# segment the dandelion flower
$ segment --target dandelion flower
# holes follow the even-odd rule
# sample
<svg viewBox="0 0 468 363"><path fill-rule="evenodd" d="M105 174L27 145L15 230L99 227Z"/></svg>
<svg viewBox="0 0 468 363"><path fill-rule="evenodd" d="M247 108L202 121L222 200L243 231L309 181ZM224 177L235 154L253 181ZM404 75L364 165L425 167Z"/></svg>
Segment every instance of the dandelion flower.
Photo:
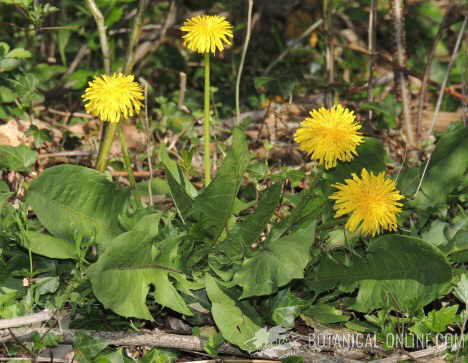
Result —
<svg viewBox="0 0 468 363"><path fill-rule="evenodd" d="M336 212L335 218L348 214L350 215L345 227L352 232L359 228L360 232L364 235L370 235L374 236L384 230L395 231L397 227L397 221L396 217L401 211L402 203L399 202L403 197L396 188L394 181L385 177L383 171L377 175L370 173L365 169L362 169L360 179L356 174L352 173L352 179L346 179L344 184L339 183L332 186L339 190L328 198L336 200L334 208Z"/></svg>
<svg viewBox="0 0 468 363"><path fill-rule="evenodd" d="M117 73L112 75L104 75L96 78L90 82L82 97L86 103L85 106L86 112L99 117L102 121L119 122L121 118L125 119L138 113L142 105L141 100L144 98L141 86L134 80L134 75L125 75L121 73Z"/></svg>
<svg viewBox="0 0 468 363"><path fill-rule="evenodd" d="M294 136L294 140L299 144L299 148L310 155L311 159L317 160L328 169L336 166L337 160L344 161L350 161L356 154L356 147L363 142L363 138L358 130L362 127L356 122L354 112L340 105L335 105L331 109L321 108L310 112L310 117L304 119Z"/></svg>
<svg viewBox="0 0 468 363"><path fill-rule="evenodd" d="M183 31L188 33L183 36L184 40L184 45L191 50L200 53L215 53L216 50L222 51L225 44L232 44L229 38L233 38L232 26L223 16L215 16L203 15L194 17L193 17L185 21L181 29Z"/></svg>

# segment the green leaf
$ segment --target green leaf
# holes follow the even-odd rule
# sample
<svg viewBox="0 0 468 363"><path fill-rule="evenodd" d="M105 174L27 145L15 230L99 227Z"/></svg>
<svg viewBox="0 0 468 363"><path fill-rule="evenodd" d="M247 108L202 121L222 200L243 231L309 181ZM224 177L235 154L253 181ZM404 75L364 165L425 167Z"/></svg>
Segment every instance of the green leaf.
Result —
<svg viewBox="0 0 468 363"><path fill-rule="evenodd" d="M147 353L140 359L138 363L174 363L177 359L177 355L176 353L169 350L161 349L153 349Z"/></svg>
<svg viewBox="0 0 468 363"><path fill-rule="evenodd" d="M170 190L169 185L167 181L161 178L156 177L149 180L137 183L136 187L140 194L144 193L149 195L149 186L151 189L151 191L153 195L169 195L171 191Z"/></svg>
<svg viewBox="0 0 468 363"><path fill-rule="evenodd" d="M21 62L17 59L11 58L3 58L5 59L0 59L0 73L10 71L16 68L20 65Z"/></svg>
<svg viewBox="0 0 468 363"><path fill-rule="evenodd" d="M435 247L417 238L393 234L388 234L372 240L369 245L366 257L349 256L349 267L324 256L317 269L311 277L309 286L314 289L325 290L336 286L342 283L350 283L362 280L415 280L427 285L446 282L451 280L452 275L450 266L445 256Z"/></svg>
<svg viewBox="0 0 468 363"><path fill-rule="evenodd" d="M185 192L192 199L196 197L198 193L194 186L190 182L186 176L180 171L176 162L169 157L166 147L162 143L159 152L159 156L162 162L166 169L167 174L170 174L175 181L180 185L182 185Z"/></svg>
<svg viewBox="0 0 468 363"><path fill-rule="evenodd" d="M286 288L279 291L273 296L267 299L265 306L267 313L271 318L275 325L277 325L288 328L294 328L295 324L295 319L298 317L308 304L305 300L299 298L291 292L289 288Z"/></svg>
<svg viewBox="0 0 468 363"><path fill-rule="evenodd" d="M4 58L13 58L22 59L31 57L31 52L28 51L23 48L16 48L7 53Z"/></svg>
<svg viewBox="0 0 468 363"><path fill-rule="evenodd" d="M460 279L456 286L454 290L454 292L458 299L463 302L467 307L468 309L468 273L465 273L460 276Z"/></svg>
<svg viewBox="0 0 468 363"><path fill-rule="evenodd" d="M460 319L457 313L458 305L451 305L453 306L443 307L439 310L434 310L430 311L427 315L417 321L414 327L410 328L411 331L417 334L423 335L427 335L429 333L433 333L438 334L446 331L449 325L455 324L460 322Z"/></svg>
<svg viewBox="0 0 468 363"><path fill-rule="evenodd" d="M74 165L60 165L45 170L43 174L32 183L27 195L26 201L31 206L41 222L51 234L58 238L73 241L77 232L80 236L90 239L95 237L96 242L103 245L122 232L117 217L123 212L129 197L129 189L121 189L104 175L94 170Z"/></svg>
<svg viewBox="0 0 468 363"><path fill-rule="evenodd" d="M74 244L68 241L51 236L43 233L29 230L31 231L25 231L24 235L28 242L26 247L35 253L44 256L51 258L64 259L77 259L77 255L76 250Z"/></svg>
<svg viewBox="0 0 468 363"><path fill-rule="evenodd" d="M151 284L155 286L155 299L157 303L170 308L185 315L193 315L169 279L169 272L179 267L177 262L179 238L170 238L158 243L159 255L154 256L158 251L153 250L152 241L158 234L158 226L161 214L152 214L142 218L131 231L121 234L109 243L107 248L96 263L91 266L88 272L95 295L104 306L111 309L118 314L127 317L134 317L151 320L152 317L146 305L146 299Z"/></svg>
<svg viewBox="0 0 468 363"><path fill-rule="evenodd" d="M35 164L37 157L37 152L30 150L26 145L22 145L15 147L10 146L6 145L0 145L0 169L7 169L17 171L28 171L31 165Z"/></svg>
<svg viewBox="0 0 468 363"><path fill-rule="evenodd" d="M211 311L217 326L226 340L249 352L255 351L255 347L252 343L256 332L260 330L262 322L251 305L245 301L240 301L237 293L220 286L214 278L207 274L206 279L206 291L212 304Z"/></svg>
<svg viewBox="0 0 468 363"><path fill-rule="evenodd" d="M320 214L328 203L328 195L318 192L317 191L314 185L304 190L300 193L297 196L298 201L295 208L290 215L274 225L271 231L270 236L271 239L276 239L291 231L306 227L310 224L310 221L315 220Z"/></svg>
<svg viewBox="0 0 468 363"><path fill-rule="evenodd" d="M232 260L237 260L243 257L246 248L256 241L269 223L276 209L281 198L281 184L275 184L267 190L260 201L256 210L244 219L236 224L229 232L227 238L220 243L218 251L222 252Z"/></svg>
<svg viewBox="0 0 468 363"><path fill-rule="evenodd" d="M429 304L433 301L449 293L451 287L450 282L441 283L437 283L426 285L414 280L364 280L359 282L359 291L354 304L349 307L360 312L368 312L381 308L394 310L407 313L417 312L425 306Z"/></svg>
<svg viewBox="0 0 468 363"><path fill-rule="evenodd" d="M12 192L6 192L0 191L0 212L1 212L3 208L6 204L8 200L14 193Z"/></svg>
<svg viewBox="0 0 468 363"><path fill-rule="evenodd" d="M449 193L459 185L468 170L468 145L466 141L468 138L468 127L463 127L443 135L437 144L431 158L430 163L423 180L421 188L412 204L418 208L424 208L437 207L446 203Z"/></svg>
<svg viewBox="0 0 468 363"><path fill-rule="evenodd" d="M305 310L301 316L304 320L308 318L312 318L314 320L324 324L330 324L344 322L348 321L350 318L350 316L344 315L342 311L329 304L317 304L308 307L306 311Z"/></svg>
<svg viewBox="0 0 468 363"><path fill-rule="evenodd" d="M82 332L78 331L75 336L73 345L75 350L75 358L78 362L83 363L90 363L94 362L93 358L94 358L104 349L109 345L109 342L101 339L91 337Z"/></svg>
<svg viewBox="0 0 468 363"><path fill-rule="evenodd" d="M238 129L234 129L232 146L226 157L215 178L211 183L193 202L193 212L201 225L212 237L215 242L225 228L230 217L231 217L236 198L243 175L249 163L250 156L243 132Z"/></svg>
<svg viewBox="0 0 468 363"><path fill-rule="evenodd" d="M315 221L308 228L302 229L291 235L275 240L269 240L260 245L260 251L252 257L246 259L234 277L234 282L243 288L242 298L265 295L271 294L287 284L292 280L298 278L303 278L305 268L310 259L310 250L315 238Z"/></svg>
<svg viewBox="0 0 468 363"><path fill-rule="evenodd" d="M0 86L0 101L4 103L9 103L14 101L16 97L16 94L9 88L2 86Z"/></svg>
<svg viewBox="0 0 468 363"><path fill-rule="evenodd" d="M305 358L302 356L289 356L281 360L282 363L303 363L305 362Z"/></svg>
<svg viewBox="0 0 468 363"><path fill-rule="evenodd" d="M134 360L126 357L123 352L123 348L119 348L118 350L108 353L101 353L96 357L93 359L93 363L121 363L134 362Z"/></svg>
<svg viewBox="0 0 468 363"><path fill-rule="evenodd" d="M385 151L382 143L377 139L369 137L364 137L365 141L357 147L357 155L349 162L339 162L336 167L325 172L329 179L331 184L337 183L341 183L346 179L351 178L351 174L354 173L360 176L362 168L366 168L370 172L376 173L385 171L385 163L384 159L385 155Z"/></svg>
<svg viewBox="0 0 468 363"><path fill-rule="evenodd" d="M59 52L61 59L63 65L67 65L67 62L65 53L65 49L69 41L71 35L71 31L65 29L61 29L57 31L57 35L59 50Z"/></svg>

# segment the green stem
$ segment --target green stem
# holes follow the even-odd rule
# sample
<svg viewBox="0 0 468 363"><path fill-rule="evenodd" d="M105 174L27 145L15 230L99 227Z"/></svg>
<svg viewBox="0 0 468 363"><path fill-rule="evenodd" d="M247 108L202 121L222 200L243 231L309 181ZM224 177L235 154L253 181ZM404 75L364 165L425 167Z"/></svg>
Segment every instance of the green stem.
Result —
<svg viewBox="0 0 468 363"><path fill-rule="evenodd" d="M131 189L135 189L136 183L135 178L133 172L131 161L128 151L127 144L126 145L125 135L122 126L119 122L118 131L121 148L122 153L125 167L127 171Z"/></svg>
<svg viewBox="0 0 468 363"><path fill-rule="evenodd" d="M210 56L208 52L204 54L205 79L204 84L204 171L205 187L207 187L211 181L211 169L210 146L210 82Z"/></svg>
<svg viewBox="0 0 468 363"><path fill-rule="evenodd" d="M103 139L100 146L96 168L100 172L104 172L107 166L108 159L108 155L110 151L114 138L118 123L114 123L110 122L105 129L104 141Z"/></svg>

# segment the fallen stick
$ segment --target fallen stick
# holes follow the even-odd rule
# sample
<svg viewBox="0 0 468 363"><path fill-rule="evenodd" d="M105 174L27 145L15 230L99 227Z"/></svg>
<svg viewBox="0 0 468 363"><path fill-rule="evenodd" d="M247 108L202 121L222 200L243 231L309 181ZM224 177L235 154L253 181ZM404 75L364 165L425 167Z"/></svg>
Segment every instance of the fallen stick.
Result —
<svg viewBox="0 0 468 363"><path fill-rule="evenodd" d="M188 336L165 333L158 330L143 333L104 331L63 329L33 328L15 328L11 329L19 342L31 341L34 333L41 335L48 333L62 337L61 343L72 344L77 333L84 333L91 337L107 340L110 345L125 346L145 346L167 348L200 351L204 351L203 347L204 343L204 339L196 336ZM228 344L223 344L219 350L220 353L245 356L245 353L234 347ZM0 343L14 342L15 340L8 330L0 330Z"/></svg>
<svg viewBox="0 0 468 363"><path fill-rule="evenodd" d="M53 334L62 338L61 344L72 344L77 333L84 333L91 337L106 340L110 345L121 346L144 346L203 352L205 339L197 336L178 335L166 333L159 330L149 331L141 333L83 330L37 328L39 329L25 328L16 328L11 330L17 339L10 334L8 330L0 330L0 343L13 342L18 341L23 342L32 340L33 334ZM250 355L225 342L217 351L221 354L226 354L241 357L250 357L258 359L281 359L290 354L290 352L279 349L277 357L271 357L275 354L271 351L257 352ZM312 359L317 362L329 362L352 363L358 361L316 352L302 351L299 348L298 354Z"/></svg>
<svg viewBox="0 0 468 363"><path fill-rule="evenodd" d="M51 310L46 309L40 312L28 315L9 319L0 319L0 329L16 328L32 324L43 322L52 319L54 312ZM1 332L2 334L5 332Z"/></svg>

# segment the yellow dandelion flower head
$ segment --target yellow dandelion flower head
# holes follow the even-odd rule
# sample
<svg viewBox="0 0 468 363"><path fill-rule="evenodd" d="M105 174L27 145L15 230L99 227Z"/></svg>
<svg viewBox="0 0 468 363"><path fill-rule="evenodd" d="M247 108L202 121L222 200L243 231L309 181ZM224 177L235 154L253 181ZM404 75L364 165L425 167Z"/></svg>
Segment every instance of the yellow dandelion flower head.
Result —
<svg viewBox="0 0 468 363"><path fill-rule="evenodd" d="M310 117L304 119L294 135L294 140L299 144L299 148L310 155L311 159L317 160L328 169L336 166L337 160L344 161L350 161L356 154L356 147L364 141L359 131L361 126L356 120L354 112L340 105L334 105L331 109L321 108L310 112Z"/></svg>
<svg viewBox="0 0 468 363"><path fill-rule="evenodd" d="M88 87L82 97L85 102L85 108L87 112L98 117L103 121L115 122L119 122L121 118L126 119L131 116L138 114L142 105L141 101L144 97L142 88L134 79L134 75L125 75L121 73L117 73L110 75L102 75L89 82Z"/></svg>
<svg viewBox="0 0 468 363"><path fill-rule="evenodd" d="M369 173L366 169L362 169L360 177L353 173L351 179L346 179L344 184L339 183L332 185L339 190L328 198L335 200L334 210L336 211L335 218L350 214L345 227L352 232L359 228L360 234L374 236L384 230L396 231L397 227L397 216L401 211L402 203L397 202L404 198L396 188L394 181L385 177L384 171L375 176L372 172Z"/></svg>
<svg viewBox="0 0 468 363"><path fill-rule="evenodd" d="M221 51L223 50L225 44L232 45L230 38L233 38L232 26L223 16L216 16L202 15L200 16L196 16L186 20L180 29L185 32L187 32L183 37L185 46L191 50L200 53L215 53L216 50Z"/></svg>

